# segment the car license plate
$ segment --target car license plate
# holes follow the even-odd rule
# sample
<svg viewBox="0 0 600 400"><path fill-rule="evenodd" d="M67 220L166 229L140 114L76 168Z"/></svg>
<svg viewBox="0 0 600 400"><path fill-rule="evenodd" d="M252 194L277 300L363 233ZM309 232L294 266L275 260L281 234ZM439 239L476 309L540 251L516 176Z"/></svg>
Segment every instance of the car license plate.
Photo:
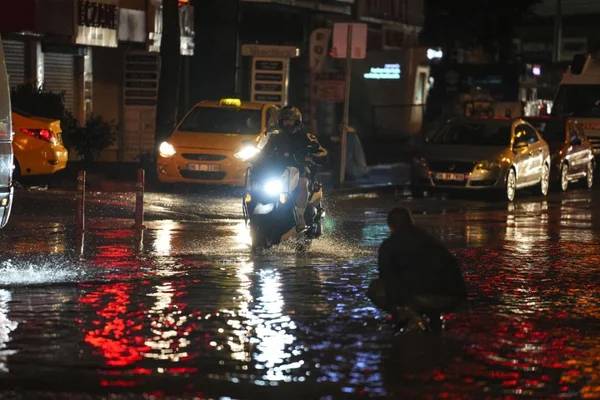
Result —
<svg viewBox="0 0 600 400"><path fill-rule="evenodd" d="M191 163L187 165L187 170L206 172L219 172L220 170L220 166L219 164L197 163Z"/></svg>
<svg viewBox="0 0 600 400"><path fill-rule="evenodd" d="M437 180L450 181L465 181L466 177L465 174L461 173L451 173L444 172L440 173L436 173L435 176Z"/></svg>

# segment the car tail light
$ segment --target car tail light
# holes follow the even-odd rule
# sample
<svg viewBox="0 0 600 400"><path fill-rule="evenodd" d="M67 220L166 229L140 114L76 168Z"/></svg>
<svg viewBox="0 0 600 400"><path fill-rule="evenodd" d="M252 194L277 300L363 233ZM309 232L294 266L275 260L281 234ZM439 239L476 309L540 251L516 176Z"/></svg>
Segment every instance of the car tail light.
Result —
<svg viewBox="0 0 600 400"><path fill-rule="evenodd" d="M22 128L20 129L21 133L22 133L35 138L38 139L54 144L56 141L56 137L52 131L47 129L32 129Z"/></svg>

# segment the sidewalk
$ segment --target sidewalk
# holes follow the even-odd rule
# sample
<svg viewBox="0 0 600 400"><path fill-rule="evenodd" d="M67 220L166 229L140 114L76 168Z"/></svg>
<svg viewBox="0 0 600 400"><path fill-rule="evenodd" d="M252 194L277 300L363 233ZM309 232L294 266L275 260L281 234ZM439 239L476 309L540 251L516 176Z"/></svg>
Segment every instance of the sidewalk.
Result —
<svg viewBox="0 0 600 400"><path fill-rule="evenodd" d="M410 184L410 165L405 162L369 166L367 175L355 180L346 180L342 186L338 184L338 175L332 171L325 171L318 174L318 178L328 192L333 193L341 193L364 192L395 189ZM87 172L87 184L88 190L97 191L115 191L134 192L138 164L112 163L108 165L94 165ZM23 179L23 185L31 189L45 191L75 191L77 184L77 176L80 166L72 165L66 170L52 176L29 178ZM153 191L158 190L153 178L152 171L146 171L146 191Z"/></svg>
<svg viewBox="0 0 600 400"><path fill-rule="evenodd" d="M339 178L334 172L325 172L318 174L318 178L323 184L326 190L336 193L357 193L381 190L389 190L410 185L410 163L402 163L384 164L369 166L367 175L355 180L347 180L340 186L338 182Z"/></svg>

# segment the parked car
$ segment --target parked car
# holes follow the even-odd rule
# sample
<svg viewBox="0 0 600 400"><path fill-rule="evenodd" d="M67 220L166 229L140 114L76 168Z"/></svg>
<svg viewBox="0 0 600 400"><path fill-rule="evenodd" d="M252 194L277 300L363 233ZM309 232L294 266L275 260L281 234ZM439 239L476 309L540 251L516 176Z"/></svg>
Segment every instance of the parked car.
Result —
<svg viewBox="0 0 600 400"><path fill-rule="evenodd" d="M17 111L13 110L12 114L14 134L13 141L13 147L15 158L15 176L38 175L43 175L52 174L67 167L68 151L63 144L61 133L60 121L31 115L21 111Z"/></svg>
<svg viewBox="0 0 600 400"><path fill-rule="evenodd" d="M569 183L585 178L585 185L588 189L593 187L595 163L592 144L584 133L583 125L578 120L569 118L527 117L526 120L536 127L549 145L551 154L551 181L563 191L568 189Z"/></svg>
<svg viewBox="0 0 600 400"><path fill-rule="evenodd" d="M276 120L277 106L270 104L243 102L238 99L223 99L219 101L203 101L194 106L181 121L167 140L159 144L157 162L157 174L159 182L164 183L186 182L191 183L213 183L243 186L245 182L245 173L248 167L248 160L259 153L266 140L269 129Z"/></svg>
<svg viewBox="0 0 600 400"><path fill-rule="evenodd" d="M3 228L8 222L11 210L13 198L12 176L13 168L12 132L10 96L9 84L6 70L4 54L1 37L0 39L0 228Z"/></svg>
<svg viewBox="0 0 600 400"><path fill-rule="evenodd" d="M538 185L541 194L545 196L548 192L550 168L550 154L548 145L532 125L521 119L460 119L450 120L427 140L420 155L413 160L413 183L416 190L441 188L441 189L487 190L494 189L503 191L505 198L512 202L518 189Z"/></svg>

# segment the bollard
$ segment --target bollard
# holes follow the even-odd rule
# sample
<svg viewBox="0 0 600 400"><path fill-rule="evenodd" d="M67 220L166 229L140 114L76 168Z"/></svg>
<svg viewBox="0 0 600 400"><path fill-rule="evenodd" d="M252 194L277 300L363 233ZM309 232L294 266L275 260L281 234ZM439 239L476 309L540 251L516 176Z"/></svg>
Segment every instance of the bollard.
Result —
<svg viewBox="0 0 600 400"><path fill-rule="evenodd" d="M137 175L136 191L135 214L135 229L143 229L144 217L144 195L145 173L145 169L139 168Z"/></svg>
<svg viewBox="0 0 600 400"><path fill-rule="evenodd" d="M77 203L76 216L77 228L79 235L83 235L85 228L85 197L86 175L86 170L80 170L77 179L77 195L78 193Z"/></svg>

